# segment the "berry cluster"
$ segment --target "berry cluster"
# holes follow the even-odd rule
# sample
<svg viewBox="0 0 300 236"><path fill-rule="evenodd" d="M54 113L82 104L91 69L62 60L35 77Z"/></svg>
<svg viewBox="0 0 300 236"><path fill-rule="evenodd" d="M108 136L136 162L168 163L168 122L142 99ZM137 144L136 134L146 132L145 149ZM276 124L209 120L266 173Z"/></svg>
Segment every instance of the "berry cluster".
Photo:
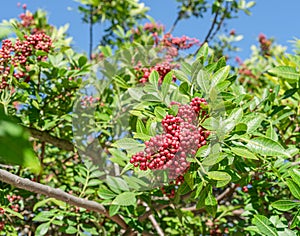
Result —
<svg viewBox="0 0 300 236"><path fill-rule="evenodd" d="M247 66L243 64L242 66L238 71L239 75L244 76L246 76L252 78L256 78L256 77L252 72Z"/></svg>
<svg viewBox="0 0 300 236"><path fill-rule="evenodd" d="M7 195L7 198L8 200L11 204L12 211L13 209L15 212L19 212L20 205L17 203L15 203L21 200L21 196L11 195L13 196Z"/></svg>
<svg viewBox="0 0 300 236"><path fill-rule="evenodd" d="M178 56L178 50L184 49L188 49L195 45L199 45L199 40L195 38L191 38L186 36L178 37L173 37L172 34L168 33L164 35L161 41L161 44L164 46L168 47L169 51L169 55L172 57L174 57Z"/></svg>
<svg viewBox="0 0 300 236"><path fill-rule="evenodd" d="M8 86L7 81L11 70L11 66L14 66L15 70L14 76L18 79L23 78L28 82L29 80L28 71L28 67L27 67L29 63L30 57L34 55L37 50L49 53L52 48L52 41L50 37L44 33L38 33L30 35L25 35L23 40L17 39L14 45L11 40L7 39L2 41L2 46L0 49L0 75L2 82L0 86L0 90ZM46 56L38 56L36 60L43 60L47 58Z"/></svg>
<svg viewBox="0 0 300 236"><path fill-rule="evenodd" d="M163 130L164 130L163 134L153 137L148 141L145 142L146 147L144 151L138 153L132 156L130 161L135 167L139 167L141 170L145 170L149 169L154 170L167 170L169 179L176 180L177 185L183 181L181 178L175 179L186 172L190 165L190 164L186 159L194 156L200 147L206 145L206 140L209 135L209 131L205 131L202 127L198 125L198 118L207 115L203 109L203 105L207 104L204 98L194 97L189 105L179 105L177 116L167 115L162 121Z"/></svg>
<svg viewBox="0 0 300 236"><path fill-rule="evenodd" d="M151 72L155 70L156 71L159 73L159 83L161 84L166 74L170 72L173 69L178 68L178 65L176 64L172 64L172 63L168 61L164 61L166 62L159 63L154 66L150 67L151 68L146 67L142 67L139 65L134 68L137 72L137 74L140 83L144 83L148 82ZM173 81L176 81L176 79L177 78L173 77Z"/></svg>
<svg viewBox="0 0 300 236"><path fill-rule="evenodd" d="M33 15L30 11L26 11L25 13L21 13L19 16L19 17L21 20L21 26L25 27L26 28L35 24L34 20L34 16Z"/></svg>
<svg viewBox="0 0 300 236"><path fill-rule="evenodd" d="M178 37L173 37L172 34L168 33L163 36L162 42L164 46L173 47L177 48L178 49L188 49L195 45L197 45L199 44L199 40L195 38L191 38L186 36Z"/></svg>
<svg viewBox="0 0 300 236"><path fill-rule="evenodd" d="M5 225L5 223L4 222L0 222L0 231L2 231L4 229Z"/></svg>
<svg viewBox="0 0 300 236"><path fill-rule="evenodd" d="M81 105L84 109L85 108L89 107L93 105L97 102L99 102L100 98L96 98L92 96L84 96L81 100Z"/></svg>
<svg viewBox="0 0 300 236"><path fill-rule="evenodd" d="M261 51L264 56L270 56L270 49L272 42L271 40L267 39L265 35L264 34L260 34L259 36L259 40Z"/></svg>
<svg viewBox="0 0 300 236"><path fill-rule="evenodd" d="M153 32L151 33L157 32L161 32L165 30L163 29L165 29L163 25L155 23L145 23L144 27L142 28L146 31Z"/></svg>

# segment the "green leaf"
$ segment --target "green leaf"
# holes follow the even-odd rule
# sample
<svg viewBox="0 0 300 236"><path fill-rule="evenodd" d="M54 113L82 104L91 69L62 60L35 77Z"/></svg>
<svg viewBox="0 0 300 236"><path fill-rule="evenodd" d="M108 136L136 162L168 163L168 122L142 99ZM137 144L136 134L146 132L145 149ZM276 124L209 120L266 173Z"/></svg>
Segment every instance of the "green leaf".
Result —
<svg viewBox="0 0 300 236"><path fill-rule="evenodd" d="M159 73L155 70L154 70L150 73L149 78L149 82L155 86L155 88L159 88L158 87Z"/></svg>
<svg viewBox="0 0 300 236"><path fill-rule="evenodd" d="M197 54L197 58L202 57L203 55L204 61L206 61L208 54L209 49L208 44L207 42L203 44L199 50Z"/></svg>
<svg viewBox="0 0 300 236"><path fill-rule="evenodd" d="M226 120L227 120L234 123L235 124L239 123L241 120L243 116L243 109L241 108L235 108L237 109L233 109L232 111Z"/></svg>
<svg viewBox="0 0 300 236"><path fill-rule="evenodd" d="M15 120L5 115L3 111L0 106L0 163L15 165L19 165L28 168L35 173L39 173L41 170L41 168L39 160L35 154L32 147L31 143L29 141L29 133L22 127L18 125Z"/></svg>
<svg viewBox="0 0 300 236"><path fill-rule="evenodd" d="M209 94L210 88L210 78L209 74L205 71L204 70L200 70L197 74L196 81L200 88L205 94Z"/></svg>
<svg viewBox="0 0 300 236"><path fill-rule="evenodd" d="M230 66L226 66L220 69L212 76L211 81L210 90L214 88L221 82L225 80L229 74L230 68Z"/></svg>
<svg viewBox="0 0 300 236"><path fill-rule="evenodd" d="M51 211L42 211L36 215L32 220L38 222L43 222L48 221L53 217L55 216L55 212Z"/></svg>
<svg viewBox="0 0 300 236"><path fill-rule="evenodd" d="M283 95L280 99L284 99L288 98L292 96L298 91L299 91L299 88L291 88L293 89L286 90Z"/></svg>
<svg viewBox="0 0 300 236"><path fill-rule="evenodd" d="M35 235L45 235L48 231L50 226L50 222L45 222L47 223L43 223L38 226L35 231Z"/></svg>
<svg viewBox="0 0 300 236"><path fill-rule="evenodd" d="M300 208L294 216L291 223L290 228L292 229L298 226L300 222Z"/></svg>
<svg viewBox="0 0 300 236"><path fill-rule="evenodd" d="M142 121L139 119L137 119L136 126L136 131L137 133L148 134L148 133L143 122L144 121Z"/></svg>
<svg viewBox="0 0 300 236"><path fill-rule="evenodd" d="M211 171L207 173L208 177L211 179L215 180L228 181L228 183L231 179L231 176L227 173L222 171Z"/></svg>
<svg viewBox="0 0 300 236"><path fill-rule="evenodd" d="M15 216L23 220L24 220L24 216L21 214L15 211L10 208L6 207L0 205L0 207L4 209L6 213L7 212L10 213L10 214Z"/></svg>
<svg viewBox="0 0 300 236"><path fill-rule="evenodd" d="M155 102L161 102L161 99L158 97L152 94L146 94L142 96L140 100L142 101Z"/></svg>
<svg viewBox="0 0 300 236"><path fill-rule="evenodd" d="M286 184L287 182L288 187L290 190L293 196L299 200L300 200L300 186L299 186L291 179L286 179Z"/></svg>
<svg viewBox="0 0 300 236"><path fill-rule="evenodd" d="M142 97L144 94L143 89L141 88L129 88L128 91L131 97L136 100L139 101L140 101Z"/></svg>
<svg viewBox="0 0 300 236"><path fill-rule="evenodd" d="M160 107L155 107L154 112L155 116L161 120L167 115L167 112L165 111L166 110Z"/></svg>
<svg viewBox="0 0 300 236"><path fill-rule="evenodd" d="M253 224L256 225L260 233L264 234L262 235L273 236L278 236L278 234L275 228L271 226L272 224L270 220L266 217L261 215L255 215L252 221Z"/></svg>
<svg viewBox="0 0 300 236"><path fill-rule="evenodd" d="M70 234L76 234L77 232L77 228L73 227L75 226L68 225L66 229L65 230L64 229L65 233Z"/></svg>
<svg viewBox="0 0 300 236"><path fill-rule="evenodd" d="M249 151L245 148L239 147L234 147L230 148L233 153L237 155L245 158L250 159L258 160L258 159L253 153Z"/></svg>
<svg viewBox="0 0 300 236"><path fill-rule="evenodd" d="M283 155L284 156L290 157L290 156L282 146L277 142L276 142L273 140L263 137L258 137L250 140L242 138L243 141L247 142L247 144L246 146L249 150L262 155L271 156Z"/></svg>
<svg viewBox="0 0 300 236"><path fill-rule="evenodd" d="M132 192L124 192L119 195L113 200L112 204L119 205L123 206L136 205L136 194Z"/></svg>
<svg viewBox="0 0 300 236"><path fill-rule="evenodd" d="M206 186L203 190L202 188L201 191L199 195L198 200L196 207L196 209L199 209L205 206L205 200L207 197L209 189L208 185L207 188Z"/></svg>
<svg viewBox="0 0 300 236"><path fill-rule="evenodd" d="M124 180L119 177L117 177L107 176L107 180L106 180L108 185L110 189L117 193L121 193L121 191L129 191L129 188L127 184Z"/></svg>
<svg viewBox="0 0 300 236"><path fill-rule="evenodd" d="M105 199L111 199L117 196L118 195L113 192L107 189L101 188L100 188L97 193L100 198Z"/></svg>
<svg viewBox="0 0 300 236"><path fill-rule="evenodd" d="M300 187L300 171L297 169L293 169L289 171L289 173L295 183Z"/></svg>
<svg viewBox="0 0 300 236"><path fill-rule="evenodd" d="M256 116L251 118L249 121L245 122L247 125L247 132L250 133L254 132L260 125L261 123L264 119L264 117L260 115L258 115Z"/></svg>
<svg viewBox="0 0 300 236"><path fill-rule="evenodd" d="M110 46L106 45L107 46L99 46L100 51L102 52L105 57L108 57L112 56L112 48L111 50Z"/></svg>
<svg viewBox="0 0 300 236"><path fill-rule="evenodd" d="M57 205L58 206L65 207L66 205L67 204L63 202L54 198L48 198L46 199L45 199L36 203L33 208L33 211L36 211L39 207L46 206L48 202L51 202Z"/></svg>
<svg viewBox="0 0 300 236"><path fill-rule="evenodd" d="M115 216L113 215L117 214L118 210L119 212L120 206L121 205L115 205L113 204L109 206L109 215L111 216Z"/></svg>
<svg viewBox="0 0 300 236"><path fill-rule="evenodd" d="M173 71L171 71L165 75L163 79L162 86L161 84L161 89L162 97L165 99L169 91L171 83L173 79Z"/></svg>
<svg viewBox="0 0 300 236"><path fill-rule="evenodd" d="M211 171L207 173L207 174L209 178L217 181L216 187L218 187L216 188L222 187L226 185L230 182L231 178L231 177L228 173L221 171Z"/></svg>
<svg viewBox="0 0 300 236"><path fill-rule="evenodd" d="M274 68L273 68L267 71L272 75L278 77L287 81L291 83L295 83L299 80L300 74L294 67L286 66L278 66Z"/></svg>
<svg viewBox="0 0 300 236"><path fill-rule="evenodd" d="M112 146L126 150L131 149L138 147L140 147L144 145L135 140L130 138L124 138L119 140L117 140L114 144L113 142Z"/></svg>
<svg viewBox="0 0 300 236"><path fill-rule="evenodd" d="M81 68L86 64L88 60L87 61L87 57L83 56L81 56L78 60L78 64L79 68Z"/></svg>
<svg viewBox="0 0 300 236"><path fill-rule="evenodd" d="M266 132L266 136L271 139L277 142L278 140L278 136L275 130L272 125L270 126L269 127Z"/></svg>
<svg viewBox="0 0 300 236"><path fill-rule="evenodd" d="M279 200L274 202L270 205L273 207L281 211L288 211L300 205L300 202L298 202L290 200Z"/></svg>
<svg viewBox="0 0 300 236"><path fill-rule="evenodd" d="M217 210L217 201L215 197L212 192L212 188L210 188L210 189L207 196L205 200L205 207L208 213L214 217L215 217Z"/></svg>

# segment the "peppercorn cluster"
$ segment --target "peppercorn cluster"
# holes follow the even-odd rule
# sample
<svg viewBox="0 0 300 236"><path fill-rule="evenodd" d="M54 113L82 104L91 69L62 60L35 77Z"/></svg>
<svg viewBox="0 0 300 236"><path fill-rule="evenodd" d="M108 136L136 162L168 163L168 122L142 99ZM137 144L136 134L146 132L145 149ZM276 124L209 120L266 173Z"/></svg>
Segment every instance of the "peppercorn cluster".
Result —
<svg viewBox="0 0 300 236"><path fill-rule="evenodd" d="M164 170L168 171L168 176L170 180L174 180L179 176L185 173L190 166L190 164L186 159L194 156L200 147L206 145L206 141L210 131L205 131L202 127L198 125L199 121L199 118L205 118L207 115L202 106L207 104L206 100L202 98L196 97L187 105L183 105L176 103L174 104L179 106L177 115L175 116L168 114L162 121L163 133L152 138L148 141L145 142L146 148L142 151L132 156L130 163L144 171L149 169L154 170Z"/></svg>
<svg viewBox="0 0 300 236"><path fill-rule="evenodd" d="M140 65L136 66L135 69L139 78L139 82L141 83L145 83L149 81L149 77L152 71L157 71L159 75L159 83L161 84L166 74L170 72L173 69L178 68L178 66L177 64L173 64L169 61L171 60L166 60L165 62L159 63L154 66L147 68L149 67L143 67ZM176 79L174 76L173 79L174 83L176 80Z"/></svg>
<svg viewBox="0 0 300 236"><path fill-rule="evenodd" d="M30 64L30 60L31 56L35 55L36 51L42 51L48 54L52 48L52 41L49 36L42 32L30 35L24 35L24 40L17 39L14 44L10 39L6 39L2 41L2 46L0 49L0 77L1 79L0 90L8 86L7 80L12 68L14 71L13 76L18 79L23 78L28 82L29 78L28 73L28 65ZM36 56L37 60L43 60L47 58L46 56Z"/></svg>

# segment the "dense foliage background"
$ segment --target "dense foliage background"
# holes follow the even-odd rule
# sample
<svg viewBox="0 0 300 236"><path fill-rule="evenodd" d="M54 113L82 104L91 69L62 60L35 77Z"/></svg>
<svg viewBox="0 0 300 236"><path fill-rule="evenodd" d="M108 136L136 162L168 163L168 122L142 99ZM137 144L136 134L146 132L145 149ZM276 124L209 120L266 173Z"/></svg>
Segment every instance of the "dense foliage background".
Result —
<svg viewBox="0 0 300 236"><path fill-rule="evenodd" d="M148 8L139 0L104 1L100 0L80 0L79 11L90 32L90 51L83 55L74 50L66 26L58 28L48 24L47 13L41 10L30 12L24 4L19 18L3 21L1 25L0 78L0 235L275 235L300 235L300 170L299 166L300 116L299 108L300 84L300 40L294 40L295 49L293 54L286 53L285 48L263 34L259 35L249 59L242 61L234 56L238 49L235 45L241 38L234 30L224 31L225 23L243 11L248 15L255 2L240 0L191 1L179 0L177 16L171 29L166 29L147 14ZM202 39L171 35L180 20L194 18L212 17L211 27ZM93 31L97 23L105 28L98 45L93 45Z"/></svg>

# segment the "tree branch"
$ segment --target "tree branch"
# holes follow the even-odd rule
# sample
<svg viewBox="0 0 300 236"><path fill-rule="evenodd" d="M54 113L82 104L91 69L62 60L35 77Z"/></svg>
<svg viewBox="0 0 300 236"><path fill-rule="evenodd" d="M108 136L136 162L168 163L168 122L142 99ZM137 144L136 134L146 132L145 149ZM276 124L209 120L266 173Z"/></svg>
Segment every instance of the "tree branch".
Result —
<svg viewBox="0 0 300 236"><path fill-rule="evenodd" d="M219 195L216 197L216 200L219 202L225 198L227 196L231 195L235 190L237 186L236 184L232 183L231 186L225 189L224 192L223 192Z"/></svg>
<svg viewBox="0 0 300 236"><path fill-rule="evenodd" d="M21 189L40 194L60 200L68 204L87 209L91 211L97 212L112 220L124 229L128 229L128 226L122 218L118 215L113 216L109 216L109 214L106 210L104 206L94 201L88 200L74 196L65 192L60 189L56 189L42 184L31 181L31 180L20 177L2 169L0 169L0 181L10 184Z"/></svg>
<svg viewBox="0 0 300 236"><path fill-rule="evenodd" d="M153 212L151 208L150 210L145 212L143 215L139 216L138 220L141 222L145 221ZM165 204L167 205L159 205L154 209L157 211L161 210L169 206L169 204Z"/></svg>
<svg viewBox="0 0 300 236"><path fill-rule="evenodd" d="M215 14L215 16L212 23L210 28L206 36L205 37L204 41L203 42L203 43L208 42L209 39L215 26L217 23L217 19L219 15L219 9L218 9Z"/></svg>
<svg viewBox="0 0 300 236"><path fill-rule="evenodd" d="M220 20L217 24L217 27L213 34L210 36L210 39L213 39L217 33L220 29L225 19L228 9L228 2L226 2L226 5L225 10Z"/></svg>
<svg viewBox="0 0 300 236"><path fill-rule="evenodd" d="M152 215L154 214L150 214L149 216L148 214L148 217L151 222L153 226L156 230L158 235L160 236L164 236L164 233L160 226L157 222L154 216ZM142 204L146 207L146 211L149 211L150 209L148 205L144 202Z"/></svg>
<svg viewBox="0 0 300 236"><path fill-rule="evenodd" d="M30 132L32 137L38 139L42 142L46 142L51 144L61 149L68 151L74 151L74 145L70 142L66 140L55 137L46 131L41 131L34 128L28 128L29 132Z"/></svg>
<svg viewBox="0 0 300 236"><path fill-rule="evenodd" d="M177 24L181 18L182 17L181 14L182 16L181 12L179 12L176 19L175 20L168 33L172 33L174 30Z"/></svg>

